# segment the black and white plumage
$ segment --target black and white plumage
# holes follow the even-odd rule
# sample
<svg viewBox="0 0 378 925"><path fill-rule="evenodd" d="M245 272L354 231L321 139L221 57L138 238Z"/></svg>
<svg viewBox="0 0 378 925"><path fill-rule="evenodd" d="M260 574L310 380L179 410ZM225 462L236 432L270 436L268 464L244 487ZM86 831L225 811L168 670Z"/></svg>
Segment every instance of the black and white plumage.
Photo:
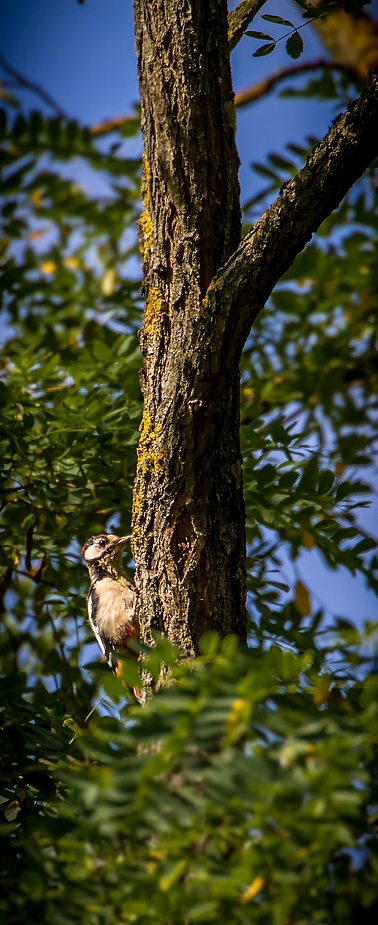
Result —
<svg viewBox="0 0 378 925"><path fill-rule="evenodd" d="M102 652L113 672L117 673L118 663L115 653L125 651L131 639L139 638L139 628L134 616L135 594L134 586L123 573L121 560L124 547L130 540L131 536L121 537L113 535L101 534L90 538L83 544L82 553L89 571L91 583L87 599L87 608L90 625Z"/></svg>

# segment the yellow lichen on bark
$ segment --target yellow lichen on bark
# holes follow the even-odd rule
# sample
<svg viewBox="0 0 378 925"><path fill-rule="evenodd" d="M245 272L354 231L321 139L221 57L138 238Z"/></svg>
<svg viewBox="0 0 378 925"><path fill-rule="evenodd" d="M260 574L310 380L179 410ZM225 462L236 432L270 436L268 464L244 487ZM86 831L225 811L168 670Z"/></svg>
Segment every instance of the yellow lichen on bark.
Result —
<svg viewBox="0 0 378 925"><path fill-rule="evenodd" d="M158 423L154 428L148 411L144 411L140 428L141 434L137 451L137 474L143 476L152 465L156 474L161 474L163 468L164 450L162 446L156 449L156 442L160 442L163 435L162 425Z"/></svg>
<svg viewBox="0 0 378 925"><path fill-rule="evenodd" d="M144 323L144 333L151 336L156 341L160 341L164 321L168 314L166 302L163 298L159 289L152 287L148 293L145 306Z"/></svg>
<svg viewBox="0 0 378 925"><path fill-rule="evenodd" d="M151 249L153 241L153 224L149 212L149 208L151 200L151 169L145 152L143 150L142 161L141 197L143 202L144 208L139 220L140 242L140 246L142 257L143 264L150 249Z"/></svg>
<svg viewBox="0 0 378 925"><path fill-rule="evenodd" d="M141 526L143 501L145 495L146 477L153 471L158 477L163 471L163 465L165 453L162 443L162 424L153 426L149 412L144 410L140 427L140 437L137 452L137 463L133 509L132 544L139 547L147 542L148 537ZM143 264L152 247L153 241L153 224L150 216L151 194L151 169L145 152L143 152L142 161L142 175L141 194L144 207L139 221L140 245ZM167 316L167 306L159 289L151 287L146 298L143 330L145 335L152 338L155 342L160 342L164 320Z"/></svg>
<svg viewBox="0 0 378 925"><path fill-rule="evenodd" d="M141 193L143 202L146 208L149 205L151 197L151 170L150 165L148 159L144 150L143 149L142 160L142 176Z"/></svg>
<svg viewBox="0 0 378 925"><path fill-rule="evenodd" d="M217 280L213 279L210 283L201 304L202 305L202 309L207 310L211 308L211 304L213 300L212 295L216 292L217 286Z"/></svg>
<svg viewBox="0 0 378 925"><path fill-rule="evenodd" d="M137 487L133 503L133 519L134 521L132 529L133 541L139 545L142 541L144 542L148 539L140 525L142 503L144 495L145 477L152 469L157 476L163 473L163 464L165 457L165 451L162 445L163 435L163 429L160 423L153 426L150 415L148 411L144 411L140 427L140 435L139 444L137 450L137 466L135 483Z"/></svg>
<svg viewBox="0 0 378 925"><path fill-rule="evenodd" d="M134 519L134 523L132 527L132 536L131 545L132 551L134 554L134 549L138 547L143 543L147 542L147 537L146 535L140 526L141 508L141 497L137 494L134 500L133 505Z"/></svg>
<svg viewBox="0 0 378 925"><path fill-rule="evenodd" d="M138 223L140 232L139 241L142 258L142 262L144 263L148 252L151 249L153 240L153 228L151 219L146 209L144 209L141 215Z"/></svg>

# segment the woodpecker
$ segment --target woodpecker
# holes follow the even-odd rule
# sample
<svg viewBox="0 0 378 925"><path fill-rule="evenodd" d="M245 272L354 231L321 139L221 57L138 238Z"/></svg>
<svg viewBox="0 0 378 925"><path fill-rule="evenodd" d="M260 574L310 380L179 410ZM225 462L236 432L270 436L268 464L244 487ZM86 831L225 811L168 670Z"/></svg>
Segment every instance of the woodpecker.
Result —
<svg viewBox="0 0 378 925"><path fill-rule="evenodd" d="M130 640L139 636L139 629L134 615L135 591L133 584L124 575L121 562L123 549L130 540L131 536L120 537L113 535L101 534L89 538L82 547L82 553L88 569L91 582L89 592L86 600L90 625L102 652L114 674L118 673L118 663L115 653L125 651Z"/></svg>

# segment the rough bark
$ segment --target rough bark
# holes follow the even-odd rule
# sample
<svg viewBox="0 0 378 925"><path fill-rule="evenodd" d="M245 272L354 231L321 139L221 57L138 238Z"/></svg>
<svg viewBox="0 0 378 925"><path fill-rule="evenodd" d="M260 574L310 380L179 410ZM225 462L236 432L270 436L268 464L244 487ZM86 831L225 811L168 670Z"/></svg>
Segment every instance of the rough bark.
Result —
<svg viewBox="0 0 378 925"><path fill-rule="evenodd" d="M227 42L227 13L225 0L135 0L135 28L145 150L143 188L144 209L140 228L144 270L145 314L142 336L144 412L139 445L133 508L133 544L141 637L149 643L152 629L162 630L187 654L195 654L203 631L214 628L223 636L232 631L246 638L245 581L245 539L239 435L238 368L241 352L253 321L279 279L314 232L378 153L378 76L345 114L337 119L302 171L286 186L274 204L241 244L237 158L234 139L234 112Z"/></svg>
<svg viewBox="0 0 378 925"><path fill-rule="evenodd" d="M148 642L151 628L161 629L189 655L198 651L198 640L205 630L215 628L223 635L233 632L246 638L245 583L245 537L239 435L239 387L237 367L211 437L208 431L209 412L195 388L198 371L191 358L191 347L203 310L203 298L216 271L225 263L240 241L241 223L237 174L238 162L234 137L234 111L227 39L227 9L225 0L165 0L153 4L146 0L135 0L135 27L144 145L143 211L141 226L145 295L145 317L142 335L144 411L138 457L133 514L134 549L142 636ZM218 400L215 390L208 399L215 408ZM203 341L203 352L207 356L211 345Z"/></svg>
<svg viewBox="0 0 378 925"><path fill-rule="evenodd" d="M236 9L229 14L228 19L228 30L229 50L232 51L236 46L242 37L244 33L253 19L266 2L266 0L241 0Z"/></svg>

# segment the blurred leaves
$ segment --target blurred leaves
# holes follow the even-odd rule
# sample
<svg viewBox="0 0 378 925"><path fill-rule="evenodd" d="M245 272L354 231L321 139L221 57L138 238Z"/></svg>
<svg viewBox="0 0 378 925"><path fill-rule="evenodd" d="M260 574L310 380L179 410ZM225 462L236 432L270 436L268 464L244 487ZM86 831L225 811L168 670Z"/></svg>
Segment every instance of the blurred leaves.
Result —
<svg viewBox="0 0 378 925"><path fill-rule="evenodd" d="M6 705L11 704L11 715L1 714L18 729L19 744L12 756L12 778L2 787L3 831L11 847L4 862L7 885L17 876L19 886L0 902L7 921L22 921L100 923L218 921L240 922L261 921L312 923L315 909L318 921L349 922L354 907L361 916L376 896L377 844L373 821L377 797L377 676L366 664L363 681L358 678L362 650L377 628L371 627L365 639L354 630L354 659L336 681L326 669L333 651L324 644L316 667L310 652L295 654L277 647L237 649L233 639L214 637L205 655L181 666L170 647L171 678L143 710L136 707L111 718L94 712L75 739L63 718L58 695L25 688L25 675L1 691Z"/></svg>

